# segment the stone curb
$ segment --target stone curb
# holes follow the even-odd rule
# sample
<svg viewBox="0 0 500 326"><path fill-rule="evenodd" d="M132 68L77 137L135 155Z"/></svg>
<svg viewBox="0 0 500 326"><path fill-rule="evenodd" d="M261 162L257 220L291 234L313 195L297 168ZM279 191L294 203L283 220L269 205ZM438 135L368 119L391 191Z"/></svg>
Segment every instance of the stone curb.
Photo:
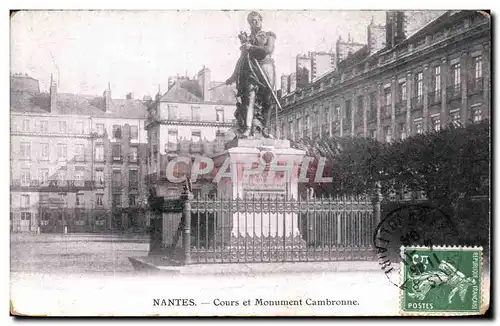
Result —
<svg viewBox="0 0 500 326"><path fill-rule="evenodd" d="M375 271L380 271L380 265L375 261L346 261L324 262L295 262L273 263L243 263L221 264L197 264L178 266L172 266L153 257L129 257L130 262L132 263L136 271L142 271L158 273L189 275L220 275L243 274L261 274L284 273L317 273Z"/></svg>

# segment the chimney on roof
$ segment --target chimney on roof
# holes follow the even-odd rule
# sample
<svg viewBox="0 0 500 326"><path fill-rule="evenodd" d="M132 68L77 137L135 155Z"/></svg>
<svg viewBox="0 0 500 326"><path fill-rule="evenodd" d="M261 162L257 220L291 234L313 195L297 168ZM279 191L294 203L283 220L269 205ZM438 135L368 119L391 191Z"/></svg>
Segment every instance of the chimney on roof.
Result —
<svg viewBox="0 0 500 326"><path fill-rule="evenodd" d="M386 11L386 46L391 48L402 42L406 38L405 33L405 15L404 11Z"/></svg>
<svg viewBox="0 0 500 326"><path fill-rule="evenodd" d="M50 90L49 88L50 96L50 104L49 109L51 113L57 113L57 86L54 80L53 81L53 76L51 73L50 86Z"/></svg>
<svg viewBox="0 0 500 326"><path fill-rule="evenodd" d="M176 82L175 78L171 76L171 77L168 78L168 90L169 90L173 87Z"/></svg>
<svg viewBox="0 0 500 326"><path fill-rule="evenodd" d="M204 66L203 65L203 69L198 72L198 82L202 92L203 100L204 101L210 101L210 96L209 87L211 78L210 77L210 70Z"/></svg>
<svg viewBox="0 0 500 326"><path fill-rule="evenodd" d="M108 86L107 90L104 91L103 95L105 107L105 112L110 112L111 110L111 95L110 84L108 81Z"/></svg>
<svg viewBox="0 0 500 326"><path fill-rule="evenodd" d="M126 99L129 100L133 100L134 98L134 96L132 92L130 92L126 94Z"/></svg>

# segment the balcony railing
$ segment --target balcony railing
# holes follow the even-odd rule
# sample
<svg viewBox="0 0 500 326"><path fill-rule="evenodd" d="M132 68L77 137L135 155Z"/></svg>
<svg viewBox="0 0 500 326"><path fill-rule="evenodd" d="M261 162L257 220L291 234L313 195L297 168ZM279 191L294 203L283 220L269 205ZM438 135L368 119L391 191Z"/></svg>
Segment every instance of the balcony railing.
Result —
<svg viewBox="0 0 500 326"><path fill-rule="evenodd" d="M428 97L429 105L435 105L441 103L441 94L442 96L441 90L437 90L437 91L430 92L428 93Z"/></svg>
<svg viewBox="0 0 500 326"><path fill-rule="evenodd" d="M72 191L76 190L87 189L92 189L96 187L95 181L91 180L50 180L46 181L34 180L23 181L19 179L13 179L11 182L11 188L20 189L30 189L43 191L62 190Z"/></svg>
<svg viewBox="0 0 500 326"><path fill-rule="evenodd" d="M122 162L123 158L121 155L113 155L112 158L113 162Z"/></svg>
<svg viewBox="0 0 500 326"><path fill-rule="evenodd" d="M450 100L460 99L461 97L461 86L460 84L456 84L456 85L449 86L447 89L447 99Z"/></svg>
<svg viewBox="0 0 500 326"><path fill-rule="evenodd" d="M423 105L423 96L419 95L421 96L416 96L411 99L411 106L412 110L420 109Z"/></svg>
<svg viewBox="0 0 500 326"><path fill-rule="evenodd" d="M129 189L138 189L139 184L137 180L133 181L129 181Z"/></svg>
<svg viewBox="0 0 500 326"><path fill-rule="evenodd" d="M112 189L114 193L121 192L124 186L122 182L114 181L112 183Z"/></svg>
<svg viewBox="0 0 500 326"><path fill-rule="evenodd" d="M481 76L480 78L475 78L469 81L468 86L468 93L469 95L483 92L484 88L484 80Z"/></svg>

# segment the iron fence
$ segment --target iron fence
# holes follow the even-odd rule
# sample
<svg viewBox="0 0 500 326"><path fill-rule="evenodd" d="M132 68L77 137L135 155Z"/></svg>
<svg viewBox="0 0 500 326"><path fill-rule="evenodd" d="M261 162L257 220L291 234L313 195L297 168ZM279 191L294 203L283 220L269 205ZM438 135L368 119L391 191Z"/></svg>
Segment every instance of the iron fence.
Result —
<svg viewBox="0 0 500 326"><path fill-rule="evenodd" d="M183 252L181 260L185 263L250 263L254 262L359 260L372 259L374 255L371 244L372 234L376 226L376 218L374 214L374 204L369 197L352 197L298 200L279 198L252 197L243 199L213 198L185 198L183 202L176 201L171 203L167 200L164 205L162 221L158 223L156 229L160 227L164 230L161 235L156 231L152 244L156 250L163 248L162 254L179 257L179 252ZM159 245L160 237L163 245Z"/></svg>

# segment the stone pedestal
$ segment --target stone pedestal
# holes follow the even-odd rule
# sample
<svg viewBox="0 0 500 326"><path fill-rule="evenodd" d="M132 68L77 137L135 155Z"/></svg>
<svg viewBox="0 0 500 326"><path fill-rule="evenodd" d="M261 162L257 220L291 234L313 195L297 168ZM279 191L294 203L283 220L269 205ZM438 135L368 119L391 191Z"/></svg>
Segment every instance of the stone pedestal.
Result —
<svg viewBox="0 0 500 326"><path fill-rule="evenodd" d="M290 148L289 140L282 140L262 139L258 140L242 139L236 139L227 144L224 152L213 158L215 169L225 173L217 184L218 197L238 199L236 211L230 215L231 237L236 239L235 243L240 243L245 238L271 239L284 238L301 239L298 224L298 212L272 211L267 204L271 202L275 203L284 202L293 198L298 198L298 177L301 163L306 151Z"/></svg>

